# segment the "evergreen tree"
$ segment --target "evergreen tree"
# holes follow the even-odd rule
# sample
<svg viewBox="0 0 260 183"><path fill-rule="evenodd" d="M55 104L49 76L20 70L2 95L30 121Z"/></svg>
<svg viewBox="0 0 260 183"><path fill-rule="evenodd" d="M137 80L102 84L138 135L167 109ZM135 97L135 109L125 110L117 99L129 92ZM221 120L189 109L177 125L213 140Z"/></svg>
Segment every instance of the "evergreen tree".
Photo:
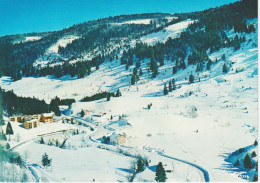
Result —
<svg viewBox="0 0 260 183"><path fill-rule="evenodd" d="M41 137L40 142L40 144L45 144L44 139L43 141L43 137Z"/></svg>
<svg viewBox="0 0 260 183"><path fill-rule="evenodd" d="M177 71L177 67L175 66L173 66L172 72L174 75Z"/></svg>
<svg viewBox="0 0 260 183"><path fill-rule="evenodd" d="M115 97L119 97L123 95L121 93L119 89L119 87L116 93Z"/></svg>
<svg viewBox="0 0 260 183"><path fill-rule="evenodd" d="M81 117L84 117L85 114L82 108L80 115L81 113Z"/></svg>
<svg viewBox="0 0 260 183"><path fill-rule="evenodd" d="M254 146L257 146L258 145L258 141L256 140L255 139Z"/></svg>
<svg viewBox="0 0 260 183"><path fill-rule="evenodd" d="M256 157L256 152L254 150L251 155L252 159L254 157Z"/></svg>
<svg viewBox="0 0 260 183"><path fill-rule="evenodd" d="M222 56L222 60L224 60L225 62L226 58L225 54L224 53Z"/></svg>
<svg viewBox="0 0 260 183"><path fill-rule="evenodd" d="M43 166L46 168L52 165L51 164L52 159L49 159L47 154L45 152L42 157L42 161L41 161Z"/></svg>
<svg viewBox="0 0 260 183"><path fill-rule="evenodd" d="M159 162L156 168L156 175L155 180L158 182L165 182L167 178L166 175L165 171L161 162Z"/></svg>
<svg viewBox="0 0 260 183"><path fill-rule="evenodd" d="M165 83L164 85L164 90L163 91L164 95L167 95L168 93L167 87Z"/></svg>
<svg viewBox="0 0 260 183"><path fill-rule="evenodd" d="M144 165L142 160L140 159L138 159L137 164L137 170L136 171L137 173L140 172L144 171Z"/></svg>
<svg viewBox="0 0 260 183"><path fill-rule="evenodd" d="M189 77L189 83L194 83L194 79L195 80L193 75L191 74Z"/></svg>
<svg viewBox="0 0 260 183"><path fill-rule="evenodd" d="M174 88L175 84L175 79L173 77L172 81L172 85Z"/></svg>
<svg viewBox="0 0 260 183"><path fill-rule="evenodd" d="M209 70L210 70L212 62L210 59L206 64L206 69Z"/></svg>
<svg viewBox="0 0 260 183"><path fill-rule="evenodd" d="M172 92L172 84L170 80L169 83L169 92Z"/></svg>
<svg viewBox="0 0 260 183"><path fill-rule="evenodd" d="M107 101L110 101L111 95L109 93L107 96Z"/></svg>
<svg viewBox="0 0 260 183"><path fill-rule="evenodd" d="M10 149L10 144L8 142L6 145L6 149Z"/></svg>
<svg viewBox="0 0 260 183"><path fill-rule="evenodd" d="M139 71L139 76L142 76L143 74L141 67Z"/></svg>
<svg viewBox="0 0 260 183"><path fill-rule="evenodd" d="M131 78L131 85L134 85L136 81L135 80L135 75L132 75Z"/></svg>
<svg viewBox="0 0 260 183"><path fill-rule="evenodd" d="M155 78L158 73L158 67L157 62L156 62L154 57L152 57L150 63L150 68L152 72L152 77Z"/></svg>
<svg viewBox="0 0 260 183"><path fill-rule="evenodd" d="M228 69L226 63L223 64L222 73L227 73Z"/></svg>
<svg viewBox="0 0 260 183"><path fill-rule="evenodd" d="M237 158L236 164L235 162L235 166L239 166L240 164L239 160Z"/></svg>
<svg viewBox="0 0 260 183"><path fill-rule="evenodd" d="M10 140L10 135L13 135L14 133L10 122L8 122L6 129L6 135L9 135L9 142Z"/></svg>
<svg viewBox="0 0 260 183"><path fill-rule="evenodd" d="M244 166L246 169L250 169L252 166L251 158L250 158L248 154L245 156L244 162Z"/></svg>

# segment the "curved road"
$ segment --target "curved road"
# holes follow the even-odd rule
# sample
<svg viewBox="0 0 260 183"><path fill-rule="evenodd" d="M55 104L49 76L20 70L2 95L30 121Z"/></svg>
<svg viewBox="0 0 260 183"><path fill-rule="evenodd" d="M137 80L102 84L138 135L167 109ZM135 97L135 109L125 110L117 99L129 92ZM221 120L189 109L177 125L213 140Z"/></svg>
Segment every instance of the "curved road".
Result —
<svg viewBox="0 0 260 183"><path fill-rule="evenodd" d="M172 159L177 161L182 162L186 164L190 165L198 169L203 172L204 177L205 181L206 182L210 182L210 179L208 171L203 168L200 166L190 162L176 158L163 154L158 154L160 155L167 158Z"/></svg>
<svg viewBox="0 0 260 183"><path fill-rule="evenodd" d="M205 182L210 182L210 179L209 174L207 170L198 165L185 160L180 159L170 156L160 153L158 153L158 155L171 159L177 161L187 164L196 168L202 172L204 177ZM92 134L90 135L89 134L89 138L92 142L97 143L98 143L101 144L99 143L101 142L97 141L90 136L92 135L94 134ZM115 131L116 130L110 127L108 129L106 126L102 126L106 129L107 129L111 131ZM120 147L127 148L132 148L134 147L124 146L121 145ZM104 143L103 145L105 145Z"/></svg>

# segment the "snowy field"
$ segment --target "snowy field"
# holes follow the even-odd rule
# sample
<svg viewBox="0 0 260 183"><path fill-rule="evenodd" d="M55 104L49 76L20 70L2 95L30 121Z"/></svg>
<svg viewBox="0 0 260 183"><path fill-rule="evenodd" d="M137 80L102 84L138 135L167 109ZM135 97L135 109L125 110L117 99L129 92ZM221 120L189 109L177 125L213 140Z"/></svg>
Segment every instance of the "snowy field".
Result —
<svg viewBox="0 0 260 183"><path fill-rule="evenodd" d="M183 21L169 26L158 32L153 33L142 37L140 39L141 41L151 45L153 45L158 42L166 42L169 37L174 38L179 37L180 33L188 27L188 25L193 23L195 21L193 20L188 19L188 20Z"/></svg>
<svg viewBox="0 0 260 183"><path fill-rule="evenodd" d="M58 53L58 48L59 46L63 47L67 47L65 46L70 43L74 40L79 38L79 37L71 35L72 36L67 36L60 39L53 45L47 50L47 53Z"/></svg>
<svg viewBox="0 0 260 183"><path fill-rule="evenodd" d="M147 72L147 60L142 61L141 67L144 74L135 85L130 85L131 74L134 66L130 66L127 72L124 65L120 65L120 60L103 63L98 71L92 68L92 73L85 78L79 79L66 76L61 78L45 77L26 77L13 83L9 77L1 77L0 84L3 89L12 90L19 96L34 96L40 99L45 99L47 103L56 96L63 98L73 98L78 101L72 104L73 116L77 115L82 109L89 110L94 114L107 113L104 117L93 119L100 124L92 136L94 141L113 131L125 133L127 138L126 146L132 147L139 153L147 155L151 162L151 166L158 165L159 160L166 164L169 169L173 163L175 172L173 174L167 173L168 181L204 181L203 177L198 169L178 161L174 161L161 157L160 153L177 158L199 165L208 171L211 181L225 181L236 182L245 180L238 176L225 159L233 152L240 148L252 145L257 137L258 130L257 121L257 94L258 88L257 84L258 74L257 63L258 59L257 42L257 32L245 35L247 41L241 45L240 49L236 51L231 48L225 48L209 55L211 59L220 59L217 63L213 63L211 71L195 72L196 66L189 66L173 75L172 70L173 63L165 60L165 65L159 68L159 74L153 81ZM64 149L30 142L18 147L17 151L22 152L30 148L30 156L29 161L39 164L41 156L45 151L53 160L53 172L48 171L52 180L71 181L119 181L126 181L127 173L121 170L129 169L132 159L112 152L96 148L93 142L93 147L81 148L76 150ZM189 20L169 26L163 31L142 37L143 41L152 44L158 41L165 41L170 37L175 37L193 21ZM104 91L110 91L115 92L119 87L123 97L113 98L109 102L105 99L89 102L78 102L85 96L89 96ZM135 177L134 181L154 181L155 171L150 167ZM165 96L163 94L163 87L171 78L175 78L178 89ZM118 115L124 115L129 125L117 125ZM228 65L232 63L232 67L227 74L222 74L222 67L225 61ZM195 83L189 85L188 78L191 72L195 77ZM220 60L224 53L227 61ZM255 23L257 30L257 19L249 20ZM152 103L151 109L147 110L147 105ZM115 116L115 120L110 120L110 115ZM232 30L227 35L233 36ZM73 160L68 162L67 159Z"/></svg>

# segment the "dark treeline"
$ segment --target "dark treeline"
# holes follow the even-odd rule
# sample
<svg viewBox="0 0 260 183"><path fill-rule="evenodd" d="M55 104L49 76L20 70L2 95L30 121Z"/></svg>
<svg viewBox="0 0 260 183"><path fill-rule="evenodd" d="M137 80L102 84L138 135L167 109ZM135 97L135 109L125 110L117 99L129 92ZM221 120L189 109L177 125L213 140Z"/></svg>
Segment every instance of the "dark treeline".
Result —
<svg viewBox="0 0 260 183"><path fill-rule="evenodd" d="M116 95L114 93L110 92L100 92L102 93L98 93L91 96L87 96L82 99L81 101L85 102L97 100L104 98L111 97L112 96L113 97Z"/></svg>
<svg viewBox="0 0 260 183"><path fill-rule="evenodd" d="M25 97L20 97L13 93L13 91L8 91L2 90L0 91L2 94L2 101L3 99L2 105L3 109L7 112L9 116L16 115L24 114L25 115L37 114L42 113L49 112L49 108L48 104L46 104L44 100L40 100L35 98Z"/></svg>
<svg viewBox="0 0 260 183"><path fill-rule="evenodd" d="M122 96L122 95L119 89L118 89L116 93L110 92L108 92L104 91L106 92L97 93L91 96L87 96L82 99L81 101L85 102L97 100L104 98L107 98L108 101L110 101L110 98L113 97L118 97Z"/></svg>
<svg viewBox="0 0 260 183"><path fill-rule="evenodd" d="M33 72L28 74L27 76L33 75L34 76L42 76L53 75L57 77L61 77L68 74L72 76L70 77L78 76L78 78L82 78L91 73L91 67L96 67L97 71L99 69L99 65L103 63L104 63L105 59L103 56L99 55L89 60L91 61L85 61L77 62L74 64L70 64L66 62L65 62L61 65L53 66L51 68L48 64L46 67L38 69L34 69Z"/></svg>
<svg viewBox="0 0 260 183"><path fill-rule="evenodd" d="M51 100L50 105L47 104L44 100L40 100L36 98L24 97L20 97L16 95L13 91L7 91L0 89L0 96L2 96L2 107L4 111L6 111L9 116L18 115L28 115L44 113L52 111L55 112L56 115L60 115L59 107L57 106L62 105L70 105L76 101L73 99L60 99L57 97Z"/></svg>

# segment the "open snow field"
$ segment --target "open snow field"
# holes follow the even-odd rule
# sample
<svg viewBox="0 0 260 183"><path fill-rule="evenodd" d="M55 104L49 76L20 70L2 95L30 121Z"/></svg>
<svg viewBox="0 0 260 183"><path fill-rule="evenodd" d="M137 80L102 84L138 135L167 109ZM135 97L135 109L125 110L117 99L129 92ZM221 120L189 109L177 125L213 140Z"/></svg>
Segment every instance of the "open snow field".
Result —
<svg viewBox="0 0 260 183"><path fill-rule="evenodd" d="M62 38L57 41L57 43L56 43L50 47L47 51L47 53L58 53L58 48L59 46L63 47L67 47L65 46L70 43L74 40L79 38L79 37L72 35L68 36Z"/></svg>
<svg viewBox="0 0 260 183"><path fill-rule="evenodd" d="M193 23L195 21L193 20L188 19L188 20L183 21L169 26L158 32L157 32L144 36L140 38L141 41L151 45L155 44L157 42L166 42L169 37L174 38L178 37L182 31L186 29L188 26L188 25Z"/></svg>
<svg viewBox="0 0 260 183"><path fill-rule="evenodd" d="M225 159L231 153L242 147L252 145L257 137L258 130L257 121L257 92L258 88L257 83L258 76L257 61L257 32L246 35L246 42L241 45L241 49L235 51L231 48L225 48L209 55L211 59L221 58L222 54L226 54L226 61L221 60L213 64L211 71L195 72L196 66L189 66L173 75L172 70L173 63L165 60L165 65L159 68L159 74L153 81L147 73L147 60L142 61L141 67L144 74L135 85L130 85L131 74L134 66L131 66L127 72L124 65L120 65L120 60L103 63L97 71L93 68L91 74L85 78L79 79L66 76L61 78L45 77L26 77L13 83L9 77L2 77L0 81L1 88L8 90L12 89L17 95L35 97L49 101L56 96L63 98L74 98L78 101L71 106L74 116L82 110L90 110L93 114L108 113L105 117L94 119L100 125L92 136L96 140L107 134L112 133L112 129L118 132L125 132L127 139L126 146L132 147L139 153L147 155L151 162L150 167L135 177L134 181L154 181L153 165L157 165L160 160L170 168L173 162L175 171L173 174L167 173L168 181L204 181L200 171L194 167L162 157L160 153L177 158L199 165L208 171L211 181L246 181L237 176ZM132 159L115 153L93 147L81 148L76 150L60 149L52 146L42 145L31 142L23 145L15 150L22 152L29 148L30 152L29 161L39 164L42 155L45 151L53 160L53 180L72 181L92 181L94 177L96 181L126 181L127 173L122 170L129 169ZM193 21L188 20L168 27L163 31L149 35L142 39L151 45L158 41L165 41L170 37L175 36ZM89 96L104 91L110 91L115 92L119 87L123 97L113 98L109 102L105 99L89 102L78 102L85 96ZM163 94L163 87L171 78L175 78L178 89L165 96ZM110 120L110 115L126 115L125 119L131 125L116 125L117 118ZM230 70L226 75L221 73L224 62L233 64ZM191 72L195 77L195 83L189 85L188 78ZM147 105L152 103L151 109L147 110ZM252 20L255 24L257 20Z"/></svg>

